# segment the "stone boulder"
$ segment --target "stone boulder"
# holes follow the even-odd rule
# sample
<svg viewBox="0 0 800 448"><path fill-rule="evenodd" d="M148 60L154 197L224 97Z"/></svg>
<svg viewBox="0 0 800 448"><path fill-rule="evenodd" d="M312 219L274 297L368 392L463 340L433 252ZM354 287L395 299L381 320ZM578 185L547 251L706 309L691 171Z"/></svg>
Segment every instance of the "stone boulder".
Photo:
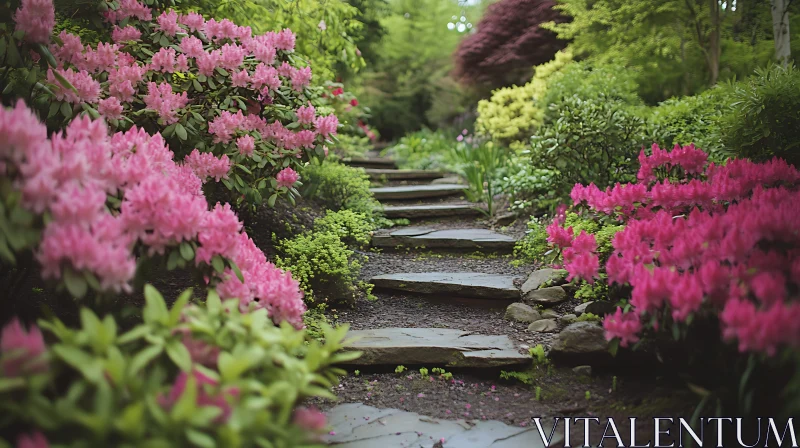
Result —
<svg viewBox="0 0 800 448"><path fill-rule="evenodd" d="M548 282L558 282L564 279L564 270L556 270L549 268L544 268L532 272L523 284L521 288L522 293L526 294L531 291L538 289Z"/></svg>
<svg viewBox="0 0 800 448"><path fill-rule="evenodd" d="M556 312L554 310L548 309L541 312L542 319L543 318L548 319L559 319L560 315Z"/></svg>
<svg viewBox="0 0 800 448"><path fill-rule="evenodd" d="M574 308L574 313L576 316L580 316L586 312L586 308L594 302L589 301L591 302L586 302L579 305Z"/></svg>
<svg viewBox="0 0 800 448"><path fill-rule="evenodd" d="M562 325L568 325L577 321L577 316L574 314L566 314L557 319Z"/></svg>
<svg viewBox="0 0 800 448"><path fill-rule="evenodd" d="M616 312L617 306L610 301L602 300L598 300L589 303L586 307L584 311L586 313L590 313L602 317L608 314L612 314Z"/></svg>
<svg viewBox="0 0 800 448"><path fill-rule="evenodd" d="M608 363L612 358L608 350L608 342L605 338L603 328L595 322L575 322L563 329L555 338L549 355L554 359L577 364L584 365Z"/></svg>
<svg viewBox="0 0 800 448"><path fill-rule="evenodd" d="M560 304L568 299L567 294L561 286L554 286L540 289L531 290L524 294L523 299L524 302L531 303L538 305L549 306L554 306Z"/></svg>
<svg viewBox="0 0 800 448"><path fill-rule="evenodd" d="M507 307L505 315L505 319L520 322L529 323L537 321L541 319L541 316L539 312L533 308L523 303L515 302Z"/></svg>
<svg viewBox="0 0 800 448"><path fill-rule="evenodd" d="M529 325L528 329L529 331L545 333L550 332L554 332L558 327L556 321L551 319L544 319L533 322Z"/></svg>

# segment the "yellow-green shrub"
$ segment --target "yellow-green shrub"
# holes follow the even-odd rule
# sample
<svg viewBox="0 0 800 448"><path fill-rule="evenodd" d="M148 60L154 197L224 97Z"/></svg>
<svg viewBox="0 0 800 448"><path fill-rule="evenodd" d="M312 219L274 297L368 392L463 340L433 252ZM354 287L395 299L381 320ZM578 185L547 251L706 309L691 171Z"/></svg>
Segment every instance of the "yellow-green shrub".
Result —
<svg viewBox="0 0 800 448"><path fill-rule="evenodd" d="M541 123L545 107L536 103L546 92L547 81L550 77L572 61L572 52L567 49L557 52L554 60L535 67L535 73L532 80L525 85L498 89L494 91L490 99L480 101L478 105L478 117L476 123L476 130L480 133L507 144L516 149L526 144L534 128Z"/></svg>

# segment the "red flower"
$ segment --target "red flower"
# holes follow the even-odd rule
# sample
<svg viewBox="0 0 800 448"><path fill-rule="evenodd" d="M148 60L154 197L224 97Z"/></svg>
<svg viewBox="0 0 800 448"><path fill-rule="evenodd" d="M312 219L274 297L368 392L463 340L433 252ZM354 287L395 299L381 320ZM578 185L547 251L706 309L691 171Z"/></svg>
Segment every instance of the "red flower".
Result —
<svg viewBox="0 0 800 448"><path fill-rule="evenodd" d="M344 92L343 88L339 87L339 88L333 90L332 93L335 97L336 96L343 94Z"/></svg>
<svg viewBox="0 0 800 448"><path fill-rule="evenodd" d="M350 105L354 107L358 106L358 100L354 98L350 101Z"/></svg>

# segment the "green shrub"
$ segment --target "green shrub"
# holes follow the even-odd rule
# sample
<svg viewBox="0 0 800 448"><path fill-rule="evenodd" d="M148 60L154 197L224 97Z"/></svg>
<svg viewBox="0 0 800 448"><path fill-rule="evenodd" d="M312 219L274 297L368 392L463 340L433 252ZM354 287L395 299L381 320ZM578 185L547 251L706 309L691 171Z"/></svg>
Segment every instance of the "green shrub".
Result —
<svg viewBox="0 0 800 448"><path fill-rule="evenodd" d="M144 291L145 302L140 323L125 333L111 315L100 317L87 308L82 309L80 328L72 328L55 318L38 323L51 336L31 371L24 375L3 377L0 381L0 429L6 437L40 427L52 446L90 447L135 446L161 447L206 446L313 446L320 432L296 425L293 412L300 403L311 397L335 398L329 390L344 371L331 366L354 358L354 353L339 353L348 327L321 326L324 342L306 339L304 331L295 329L286 323L275 327L264 308L242 314L238 298L224 301L212 290L204 302L193 300L191 290L183 292L170 309L156 289L148 285ZM6 352L4 356L26 356L24 347L21 353Z"/></svg>
<svg viewBox="0 0 800 448"><path fill-rule="evenodd" d="M335 149L336 154L342 157L365 157L366 153L373 147L371 140L367 137L358 136L346 134L338 134Z"/></svg>
<svg viewBox="0 0 800 448"><path fill-rule="evenodd" d="M405 169L424 169L450 171L455 167L456 161L452 160L450 150L456 143L456 136L446 134L442 132L425 129L407 135L401 138L397 144L386 149L384 153L395 159L399 167Z"/></svg>
<svg viewBox="0 0 800 448"><path fill-rule="evenodd" d="M624 225L598 221L590 217L586 217L573 212L567 212L564 227L573 227L574 235L579 235L583 231L594 235L598 246L597 253L602 265L606 262L613 251L613 239L616 234L624 229Z"/></svg>
<svg viewBox="0 0 800 448"><path fill-rule="evenodd" d="M527 225L528 229L525 236L518 241L515 245L514 252L514 257L520 261L533 262L542 262L546 253L549 249L547 239L546 226L538 219L533 216Z"/></svg>
<svg viewBox="0 0 800 448"><path fill-rule="evenodd" d="M374 229L374 225L364 213L360 213L349 210L341 210L337 211L327 210L325 217L317 218L314 222L314 231L319 232L329 232L337 235L342 242L351 247L363 247L369 244L371 235Z"/></svg>
<svg viewBox="0 0 800 448"><path fill-rule="evenodd" d="M559 174L552 178L554 182L551 188L563 202L568 202L571 189L576 183L585 184L594 183L601 189L618 182L634 181L637 167L636 159L642 147L651 145L653 138L645 121L636 114L634 109L620 102L601 95L597 98L584 99L576 96L566 98L550 107L549 113L553 115L532 137L530 154L533 166L541 169L556 170Z"/></svg>
<svg viewBox="0 0 800 448"><path fill-rule="evenodd" d="M539 102L545 108L544 121L545 125L559 118L559 109L552 107L569 99L576 98L583 100L600 100L619 103L631 106L641 106L643 103L637 92L638 87L634 75L631 71L619 66L610 65L592 66L585 63L574 63L568 65L553 75L548 82L546 92Z"/></svg>
<svg viewBox="0 0 800 448"><path fill-rule="evenodd" d="M677 144L683 146L692 144L708 153L712 159L719 162L724 161L727 156L721 138L720 121L725 113L729 110L730 94L730 89L723 86L718 86L698 95L670 99L661 103L651 111L650 121L657 127L661 138L659 142L662 147L669 148Z"/></svg>
<svg viewBox="0 0 800 448"><path fill-rule="evenodd" d="M508 163L509 167L515 169L499 181L499 190L507 194L512 202L511 209L520 211L525 210L552 211L562 203L562 199L554 188L559 171L550 169L538 168L531 164L528 156L523 157L515 157Z"/></svg>
<svg viewBox="0 0 800 448"><path fill-rule="evenodd" d="M306 294L306 301L313 303L337 303L352 304L355 298L357 279L362 265L358 256L343 243L337 234L329 232L310 232L279 242L277 247L280 255L276 257L276 265L291 272L294 279L298 280L300 286Z"/></svg>
<svg viewBox="0 0 800 448"><path fill-rule="evenodd" d="M786 68L776 65L758 70L749 80L732 85L731 110L722 118L722 141L734 156L744 157L759 161L778 156L797 166L800 161L800 71L792 65Z"/></svg>
<svg viewBox="0 0 800 448"><path fill-rule="evenodd" d="M301 174L305 182L303 192L304 196L318 199L329 209L336 211L344 209L362 213L366 216L377 220L380 208L380 204L376 201L370 191L370 184L369 177L363 169L350 167L334 161L326 161L322 163L311 162L306 166Z"/></svg>

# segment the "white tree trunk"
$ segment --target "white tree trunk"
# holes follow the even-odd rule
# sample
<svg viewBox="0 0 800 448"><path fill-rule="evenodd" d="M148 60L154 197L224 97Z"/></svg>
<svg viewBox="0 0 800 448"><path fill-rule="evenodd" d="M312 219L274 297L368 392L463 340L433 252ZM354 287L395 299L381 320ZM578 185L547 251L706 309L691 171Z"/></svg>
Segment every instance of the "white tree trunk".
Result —
<svg viewBox="0 0 800 448"><path fill-rule="evenodd" d="M790 41L790 35L788 11L789 4L792 0L770 0L771 11L773 26L773 31L776 53L775 52L776 60L784 66L788 65L791 56Z"/></svg>

